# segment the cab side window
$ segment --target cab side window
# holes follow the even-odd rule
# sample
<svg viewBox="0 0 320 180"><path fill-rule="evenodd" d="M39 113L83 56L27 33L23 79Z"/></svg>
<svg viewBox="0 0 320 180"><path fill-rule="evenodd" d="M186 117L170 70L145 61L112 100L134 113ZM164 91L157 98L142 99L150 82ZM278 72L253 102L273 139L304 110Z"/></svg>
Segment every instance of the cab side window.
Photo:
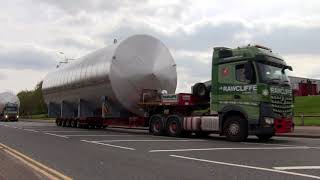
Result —
<svg viewBox="0 0 320 180"><path fill-rule="evenodd" d="M251 83L256 83L256 79L254 71L254 68L252 64L251 63L247 63L245 64L239 64L235 66L235 68L236 80L240 82L248 83L253 84Z"/></svg>
<svg viewBox="0 0 320 180"><path fill-rule="evenodd" d="M245 72L244 64L238 64L238 66L237 64L235 68L236 70L236 80L242 82L250 82L248 81L250 80L246 79Z"/></svg>

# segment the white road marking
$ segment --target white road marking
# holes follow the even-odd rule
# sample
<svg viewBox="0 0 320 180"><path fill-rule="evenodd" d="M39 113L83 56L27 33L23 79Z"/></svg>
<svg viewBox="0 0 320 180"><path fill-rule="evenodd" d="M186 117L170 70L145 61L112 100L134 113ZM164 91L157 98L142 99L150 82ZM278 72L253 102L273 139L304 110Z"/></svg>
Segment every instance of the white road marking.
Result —
<svg viewBox="0 0 320 180"><path fill-rule="evenodd" d="M314 141L319 141L320 139L320 138L314 138L300 137L290 137L278 136L277 139L287 140L290 139L288 140L297 139L303 140Z"/></svg>
<svg viewBox="0 0 320 180"><path fill-rule="evenodd" d="M133 135L125 135L119 134L121 135L117 134L114 135L112 134L108 135L65 135L63 136L72 137L107 137L111 136L109 137L116 136L135 136Z"/></svg>
<svg viewBox="0 0 320 180"><path fill-rule="evenodd" d="M67 136L54 134L50 133L43 133L45 134L58 137L65 138L69 138Z"/></svg>
<svg viewBox="0 0 320 180"><path fill-rule="evenodd" d="M274 169L279 170L297 170L312 169L320 169L320 166L290 166L286 167L273 167Z"/></svg>
<svg viewBox="0 0 320 180"><path fill-rule="evenodd" d="M24 129L22 130L33 132L40 132L32 129L31 129Z"/></svg>
<svg viewBox="0 0 320 180"><path fill-rule="evenodd" d="M218 161L214 161L203 159L189 157L176 155L169 155L172 157L178 158L191 160L196 161L205 162L209 163L222 165L229 166L244 168L258 170L272 172L280 173L285 174L297 176L306 177L316 179L320 179L320 176L317 176L305 174L300 173L290 172L273 169L266 168L260 167L252 166L237 164L222 162Z"/></svg>
<svg viewBox="0 0 320 180"><path fill-rule="evenodd" d="M240 142L243 144L248 144L263 145L277 146L292 147L296 146L298 145L293 145L279 144L264 143L247 142Z"/></svg>
<svg viewBox="0 0 320 180"><path fill-rule="evenodd" d="M178 149L156 150L151 150L148 152L177 152L194 151L208 151L225 150L277 150L294 149L310 149L314 147L300 146L294 146L292 147L253 147L237 148L238 147L230 148L210 148L192 149Z"/></svg>
<svg viewBox="0 0 320 180"><path fill-rule="evenodd" d="M11 128L18 129L22 129L22 128L14 126L11 126Z"/></svg>
<svg viewBox="0 0 320 180"><path fill-rule="evenodd" d="M69 132L93 132L91 131L87 131L85 130L81 131L77 130L71 131L62 131L64 130L60 131L55 131L57 130L51 131L50 130L48 131L45 130L41 132L48 133L53 133L64 132L62 133Z"/></svg>
<svg viewBox="0 0 320 180"><path fill-rule="evenodd" d="M163 139L153 139L155 140L150 139L146 140L147 139L139 139L135 140L110 140L94 141L97 142L192 142L196 141L194 142L205 141L203 140L173 140L167 139L169 140Z"/></svg>
<svg viewBox="0 0 320 180"><path fill-rule="evenodd" d="M82 140L80 141L85 142L95 144L106 146L118 148L129 150L136 150L136 149L128 147L120 146L109 144L102 143L93 141Z"/></svg>

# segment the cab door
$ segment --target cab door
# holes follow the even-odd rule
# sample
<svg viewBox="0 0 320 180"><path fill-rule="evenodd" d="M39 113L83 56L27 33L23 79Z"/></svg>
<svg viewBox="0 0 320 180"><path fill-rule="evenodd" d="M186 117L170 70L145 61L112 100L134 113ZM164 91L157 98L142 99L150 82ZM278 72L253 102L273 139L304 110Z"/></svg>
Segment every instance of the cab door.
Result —
<svg viewBox="0 0 320 180"><path fill-rule="evenodd" d="M257 100L257 94L256 75L254 65L249 61L239 61L241 62L236 62L224 64L219 65L219 75L218 82L219 80L218 95L218 107L219 111L232 110L238 110L246 113L247 114L253 114L254 118L258 118L259 114L259 110Z"/></svg>

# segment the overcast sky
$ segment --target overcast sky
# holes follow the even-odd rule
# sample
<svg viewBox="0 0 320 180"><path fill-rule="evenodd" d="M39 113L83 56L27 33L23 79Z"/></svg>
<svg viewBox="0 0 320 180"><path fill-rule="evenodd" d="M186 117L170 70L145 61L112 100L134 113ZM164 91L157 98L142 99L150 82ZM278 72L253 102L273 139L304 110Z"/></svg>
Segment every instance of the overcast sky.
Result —
<svg viewBox="0 0 320 180"><path fill-rule="evenodd" d="M177 64L178 72L178 91L190 91L190 87L193 83L210 79L212 47L219 46L235 47L250 44L261 44L269 47L283 56L294 69L293 75L314 78L320 78L320 0L314 0L229 0L222 0L218 1L212 0L162 0L158 1L134 0L2 0L0 9L0 91L9 90L15 92L27 89L33 89L37 82L41 81L47 73L55 69L56 64L64 58L58 51L63 51L70 58L77 58L100 48L112 44L114 38L122 40L133 34L150 34L162 40L169 48Z"/></svg>

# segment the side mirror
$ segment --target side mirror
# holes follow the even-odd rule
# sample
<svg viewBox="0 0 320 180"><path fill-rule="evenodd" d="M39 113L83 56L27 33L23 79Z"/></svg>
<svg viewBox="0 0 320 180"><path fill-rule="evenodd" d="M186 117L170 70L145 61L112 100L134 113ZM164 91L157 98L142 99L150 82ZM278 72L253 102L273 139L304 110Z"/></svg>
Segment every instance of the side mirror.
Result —
<svg viewBox="0 0 320 180"><path fill-rule="evenodd" d="M282 68L282 73L286 72L285 71L285 69L287 69L291 71L293 71L293 70L292 66L286 66Z"/></svg>
<svg viewBox="0 0 320 180"><path fill-rule="evenodd" d="M254 77L254 73L252 65L250 62L246 62L248 63L245 63L244 67L245 73L244 71L245 75L245 77L248 81L249 79L251 83L252 82Z"/></svg>

